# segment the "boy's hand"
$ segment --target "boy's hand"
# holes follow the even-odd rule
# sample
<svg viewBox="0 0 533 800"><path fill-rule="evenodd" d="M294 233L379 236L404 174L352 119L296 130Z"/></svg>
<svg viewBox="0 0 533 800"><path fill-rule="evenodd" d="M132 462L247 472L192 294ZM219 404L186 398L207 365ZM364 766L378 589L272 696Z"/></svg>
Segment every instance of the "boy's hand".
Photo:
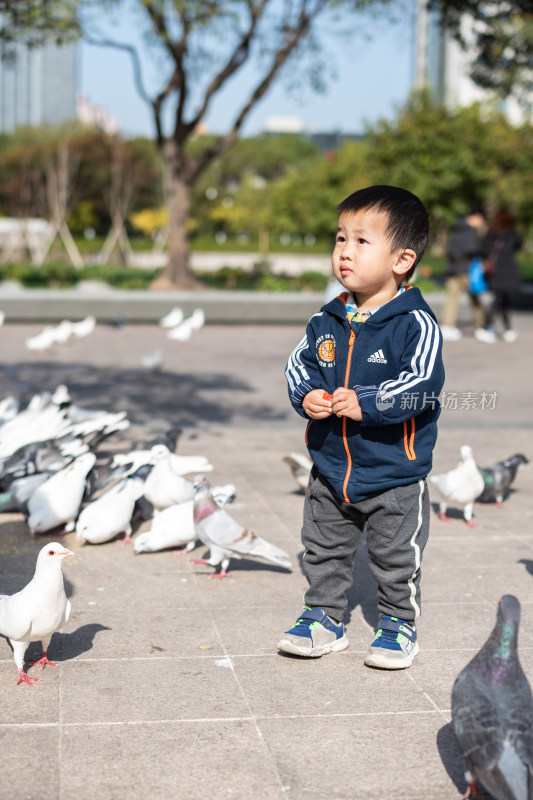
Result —
<svg viewBox="0 0 533 800"><path fill-rule="evenodd" d="M302 405L307 415L313 419L324 419L328 417L332 414L332 396L323 390L321 389L311 390L304 398Z"/></svg>
<svg viewBox="0 0 533 800"><path fill-rule="evenodd" d="M343 416L348 417L356 421L362 421L362 411L355 391L342 387L338 387L333 394L332 407L333 413L340 417Z"/></svg>

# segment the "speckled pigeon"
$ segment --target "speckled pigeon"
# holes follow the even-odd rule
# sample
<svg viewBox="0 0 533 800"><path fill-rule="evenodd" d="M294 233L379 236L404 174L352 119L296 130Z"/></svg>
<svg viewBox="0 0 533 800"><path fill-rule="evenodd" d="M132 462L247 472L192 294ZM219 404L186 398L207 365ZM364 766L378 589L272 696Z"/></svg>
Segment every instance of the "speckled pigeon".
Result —
<svg viewBox="0 0 533 800"><path fill-rule="evenodd" d="M492 632L484 646L459 674L452 689L452 722L464 759L466 768L465 775L469 785L465 797L476 793L478 779L496 800L533 800L533 699L530 686L520 664L517 651L517 641L520 616L520 602L512 595L504 595L499 602L496 623Z"/></svg>
<svg viewBox="0 0 533 800"><path fill-rule="evenodd" d="M287 553L244 527L230 516L224 509L220 508L213 496L209 479L204 475L196 475L194 482L194 523L197 535L201 542L210 548L209 559L190 559L195 563L206 563L216 568L221 564L221 572L212 573L211 577L222 578L227 576L230 558L240 559L247 556L264 558L291 570L291 563Z"/></svg>
<svg viewBox="0 0 533 800"><path fill-rule="evenodd" d="M478 498L478 502L489 502L494 499L497 506L502 506L503 500L516 476L518 470L530 461L522 453L514 455L503 461L497 462L487 467L479 467L485 484L483 491Z"/></svg>

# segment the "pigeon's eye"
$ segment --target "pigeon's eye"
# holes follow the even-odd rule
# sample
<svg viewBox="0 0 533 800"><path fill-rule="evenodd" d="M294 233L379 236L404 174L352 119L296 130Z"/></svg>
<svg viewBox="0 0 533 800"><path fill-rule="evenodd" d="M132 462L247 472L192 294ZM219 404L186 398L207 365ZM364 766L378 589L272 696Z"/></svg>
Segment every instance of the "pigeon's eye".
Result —
<svg viewBox="0 0 533 800"><path fill-rule="evenodd" d="M53 550L49 550L48 553L49 556L53 556L55 555L55 551Z"/></svg>

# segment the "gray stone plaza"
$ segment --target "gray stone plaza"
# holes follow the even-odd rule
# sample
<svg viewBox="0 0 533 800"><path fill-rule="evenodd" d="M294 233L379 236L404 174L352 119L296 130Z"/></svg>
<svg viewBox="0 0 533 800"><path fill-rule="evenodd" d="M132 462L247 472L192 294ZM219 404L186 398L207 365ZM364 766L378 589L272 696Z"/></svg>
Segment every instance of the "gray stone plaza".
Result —
<svg viewBox="0 0 533 800"><path fill-rule="evenodd" d="M169 341L158 324L98 324L93 334L39 354L26 350L24 339L42 329L43 324L10 321L0 328L2 359L0 398L12 393L27 400L36 392L66 384L77 406L127 412L131 427L101 443L100 455L137 448L173 425L183 428L177 452L206 455L213 464L212 482L236 485L237 499L228 510L239 522L290 553L293 571L250 559L230 562L230 578L210 581L211 570L169 550L134 556L132 547L118 540L82 548L71 533L62 540L76 555L64 563L64 576L73 611L65 630L53 637L48 655L59 667L28 671L41 678L35 688L13 685L18 675L7 640L0 638L0 799L5 800L134 800L169 799L316 800L454 800L465 792L463 764L450 723L450 692L456 675L486 640L494 624L498 598L504 593L516 594L522 605L519 651L523 667L533 683L533 507L531 501L531 464L520 472L503 507L475 505L475 528L466 527L459 509L450 509L451 522L438 520L434 491L431 531L422 566L422 616L418 625L420 653L408 671L373 671L362 664L377 619L376 588L368 568L364 546L358 552L346 623L350 646L345 652L308 660L283 656L275 650L280 633L292 625L299 613L306 584L301 569L300 529L303 499L282 457L291 452L304 453L304 423L289 406L284 376L285 359L303 335L303 324L208 324L184 343ZM519 452L533 458L532 388L533 315L516 312L517 342L488 345L476 341L468 330L463 340L444 344L446 383L433 469L440 473L457 465L461 444L472 445L478 465L485 466ZM0 517L0 593L14 593L31 579L38 550L54 536L44 535L31 539L24 519L12 513ZM141 357L159 349L164 360L160 373L143 369ZM27 661L39 658L39 645L30 645Z"/></svg>

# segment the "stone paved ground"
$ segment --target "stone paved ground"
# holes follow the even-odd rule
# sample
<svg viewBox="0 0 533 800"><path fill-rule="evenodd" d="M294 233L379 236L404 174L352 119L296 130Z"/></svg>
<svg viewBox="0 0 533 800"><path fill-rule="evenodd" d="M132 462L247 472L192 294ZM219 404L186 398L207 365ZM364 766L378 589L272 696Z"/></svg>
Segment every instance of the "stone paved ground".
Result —
<svg viewBox="0 0 533 800"><path fill-rule="evenodd" d="M101 451L126 450L173 424L183 426L178 452L207 455L215 466L213 481L236 484L238 496L231 513L241 522L291 553L293 571L250 560L232 561L230 579L209 581L209 570L169 551L137 556L119 541L81 548L71 533L63 540L77 555L64 564L65 583L74 609L65 631L53 638L49 654L60 666L46 668L36 688L12 685L17 673L7 641L0 637L0 796L4 800L146 800L157 797L268 800L272 798L366 800L444 800L460 797L465 788L461 758L449 725L450 691L456 674L481 646L493 626L497 601L502 593L516 593L523 606L520 651L524 667L533 681L533 541L530 467L521 471L503 508L476 506L476 528L468 529L459 517L445 524L434 514L423 566L423 614L419 626L421 652L410 670L388 673L364 668L363 659L377 617L375 588L361 547L346 620L350 649L309 662L281 656L274 647L280 633L296 619L304 589L299 533L303 498L281 458L290 451L303 452L303 423L288 406L283 371L286 356L303 334L300 326L206 326L186 345L168 341L158 326L98 327L93 335L38 356L26 350L23 339L43 326L20 324L1 327L2 363L0 397L11 393L27 398L36 391L66 383L76 404L105 409L126 409L132 424L128 431L103 443ZM461 444L471 444L481 466L520 451L533 455L531 407L533 316L517 315L518 342L486 346L470 337L445 345L446 392L457 392L460 408L443 410L434 462L436 472L456 466ZM51 536L30 540L25 522L12 514L0 518L0 591L10 593L22 587L33 574L36 553ZM141 356L162 349L165 369L152 376L141 367ZM496 400L495 409L480 409L482 392ZM28 656L38 657L39 647L32 644Z"/></svg>

